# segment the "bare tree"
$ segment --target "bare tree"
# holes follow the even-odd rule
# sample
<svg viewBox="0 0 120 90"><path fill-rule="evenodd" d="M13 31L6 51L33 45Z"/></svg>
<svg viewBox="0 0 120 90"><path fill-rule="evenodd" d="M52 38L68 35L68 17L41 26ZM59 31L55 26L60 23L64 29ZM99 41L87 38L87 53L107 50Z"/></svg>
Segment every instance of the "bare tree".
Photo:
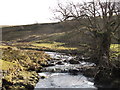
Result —
<svg viewBox="0 0 120 90"><path fill-rule="evenodd" d="M94 38L95 38L95 56L94 58L98 60L99 60L99 65L102 66L106 67L110 65L110 50L111 38L115 36L115 32L117 32L120 28L119 29L120 23L120 6L119 8L120 2L115 2L108 0L104 1L106 2L102 2L99 0L95 2L94 0L92 2L88 2L80 3L75 4L71 2L66 5L67 6L60 4L62 3L58 3L58 8L54 11L57 13L58 17L57 19L60 19L61 21L72 20L76 20L80 23L78 24L85 26L87 30L89 30L91 32L91 36Z"/></svg>

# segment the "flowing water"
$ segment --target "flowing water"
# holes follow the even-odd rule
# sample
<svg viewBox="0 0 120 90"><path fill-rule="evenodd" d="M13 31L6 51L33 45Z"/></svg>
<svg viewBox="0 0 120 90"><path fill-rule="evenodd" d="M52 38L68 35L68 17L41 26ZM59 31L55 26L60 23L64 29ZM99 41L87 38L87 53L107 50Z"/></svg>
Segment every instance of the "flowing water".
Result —
<svg viewBox="0 0 120 90"><path fill-rule="evenodd" d="M63 54L54 52L45 52L48 54L53 58L53 61L49 63L54 63L54 64L56 65L46 67L43 69L41 73L39 73L40 77L44 77L45 78L41 78L37 84L36 83L35 89L40 88L88 88L94 90L98 89L94 86L93 78L92 80L92 78L88 78L83 75L83 74L79 72L80 68L86 66L92 66L96 64L92 63L84 62L79 61L81 62L78 64L70 64L68 61L71 59L75 58L75 57L68 55ZM58 61L61 62L60 64L56 64Z"/></svg>

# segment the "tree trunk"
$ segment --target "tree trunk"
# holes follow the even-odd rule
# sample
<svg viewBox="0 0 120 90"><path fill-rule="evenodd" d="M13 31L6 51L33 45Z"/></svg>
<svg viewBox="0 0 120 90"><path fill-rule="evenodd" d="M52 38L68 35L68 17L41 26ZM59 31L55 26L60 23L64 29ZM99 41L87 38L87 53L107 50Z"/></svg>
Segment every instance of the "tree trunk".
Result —
<svg viewBox="0 0 120 90"><path fill-rule="evenodd" d="M110 35L107 31L106 33L103 33L100 38L100 44L98 45L100 45L98 49L98 53L99 65L102 67L109 67L110 63L110 54L109 56L110 51L110 47L111 41Z"/></svg>
<svg viewBox="0 0 120 90"><path fill-rule="evenodd" d="M98 66L105 67L109 66L110 62L110 54L109 56L110 50L111 38L109 33L107 32L105 33L100 34L102 33L96 33L95 35L94 42L92 46L94 52L93 53L92 58Z"/></svg>

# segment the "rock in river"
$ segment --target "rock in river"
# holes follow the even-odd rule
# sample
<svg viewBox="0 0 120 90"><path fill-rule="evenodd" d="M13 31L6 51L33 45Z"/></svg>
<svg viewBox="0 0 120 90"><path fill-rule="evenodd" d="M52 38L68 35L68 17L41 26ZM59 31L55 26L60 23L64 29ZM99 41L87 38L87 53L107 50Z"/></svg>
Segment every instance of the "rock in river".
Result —
<svg viewBox="0 0 120 90"><path fill-rule="evenodd" d="M61 65L65 65L64 64L62 61L59 61L55 64Z"/></svg>
<svg viewBox="0 0 120 90"><path fill-rule="evenodd" d="M76 69L71 69L70 68L69 73L73 75L77 75L79 73L79 69L74 68Z"/></svg>
<svg viewBox="0 0 120 90"><path fill-rule="evenodd" d="M70 62L68 63L73 64L80 64L78 60L72 59L68 61Z"/></svg>

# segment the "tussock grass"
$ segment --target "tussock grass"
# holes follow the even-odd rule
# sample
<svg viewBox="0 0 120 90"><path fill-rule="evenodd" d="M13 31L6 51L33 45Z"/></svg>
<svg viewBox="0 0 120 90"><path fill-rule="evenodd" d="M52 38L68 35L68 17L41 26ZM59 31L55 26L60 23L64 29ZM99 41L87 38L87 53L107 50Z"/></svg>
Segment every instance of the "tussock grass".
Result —
<svg viewBox="0 0 120 90"><path fill-rule="evenodd" d="M0 45L0 49L5 48L7 48L11 46L6 46Z"/></svg>
<svg viewBox="0 0 120 90"><path fill-rule="evenodd" d="M2 64L0 68L2 70L8 70L12 68L15 68L13 67L17 64L14 63L2 60L0 60L0 64Z"/></svg>
<svg viewBox="0 0 120 90"><path fill-rule="evenodd" d="M72 47L67 47L63 46L65 45L65 43L55 42L49 42L43 43L45 42L41 43L43 42L39 43L34 43L31 45L35 46L48 48L54 50L76 50L78 48Z"/></svg>
<svg viewBox="0 0 120 90"><path fill-rule="evenodd" d="M111 50L116 52L120 52L120 44L111 44L110 48Z"/></svg>
<svg viewBox="0 0 120 90"><path fill-rule="evenodd" d="M0 65L1 63L0 68L2 70L8 70L14 68L14 67L16 64L11 62L2 60L0 58Z"/></svg>
<svg viewBox="0 0 120 90"><path fill-rule="evenodd" d="M115 60L119 61L120 55L120 44L111 44L110 48L112 52L111 53L110 58L111 56L111 60Z"/></svg>

